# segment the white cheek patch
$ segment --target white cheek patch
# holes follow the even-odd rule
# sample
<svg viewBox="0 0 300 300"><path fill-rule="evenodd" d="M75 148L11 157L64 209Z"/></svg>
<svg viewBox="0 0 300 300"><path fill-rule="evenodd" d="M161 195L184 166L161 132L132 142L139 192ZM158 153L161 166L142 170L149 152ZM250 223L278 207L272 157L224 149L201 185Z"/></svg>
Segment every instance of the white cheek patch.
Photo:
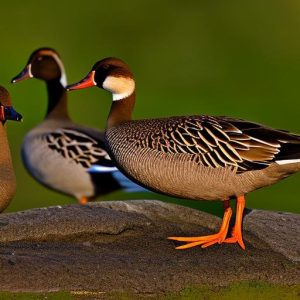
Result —
<svg viewBox="0 0 300 300"><path fill-rule="evenodd" d="M29 78L33 78L34 77L32 73L32 69L31 71L32 67L32 65L30 64L28 64L28 72Z"/></svg>
<svg viewBox="0 0 300 300"><path fill-rule="evenodd" d="M54 52L52 55L55 60L57 63L59 67L61 72L61 77L60 82L64 88L65 87L67 86L67 79L64 66L62 62L58 56Z"/></svg>
<svg viewBox="0 0 300 300"><path fill-rule="evenodd" d="M113 99L113 101L116 101L121 100L129 96L134 92L135 88L135 81L131 78L126 77L122 77L108 76L103 83L103 88L108 91L112 93Z"/></svg>

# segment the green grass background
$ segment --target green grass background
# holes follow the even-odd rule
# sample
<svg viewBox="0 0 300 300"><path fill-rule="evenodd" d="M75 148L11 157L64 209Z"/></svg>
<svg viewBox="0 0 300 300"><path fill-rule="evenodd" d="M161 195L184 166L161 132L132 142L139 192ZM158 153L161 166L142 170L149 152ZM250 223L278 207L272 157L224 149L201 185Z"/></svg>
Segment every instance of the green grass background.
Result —
<svg viewBox="0 0 300 300"><path fill-rule="evenodd" d="M206 286L192 287L188 287L179 292L166 295L151 295L147 294L143 295L136 295L131 292L118 293L114 292L110 293L96 292L98 291L90 292L61 292L39 293L8 293L4 292L0 293L0 300L42 300L46 299L51 300L58 300L62 299L67 300L82 300L97 299L120 300L140 300L144 299L151 300L155 299L156 300L237 300L235 299L252 300L254 299L259 300L273 299L288 300L295 300L300 298L300 286L283 286L257 282L242 282L240 283L233 283L226 287L210 287Z"/></svg>
<svg viewBox="0 0 300 300"><path fill-rule="evenodd" d="M37 80L30 80L12 86L9 82L24 66L31 52L40 46L50 46L59 51L65 64L69 83L79 80L89 71L94 62L107 56L118 56L130 65L137 81L137 101L134 118L145 118L178 115L201 114L224 115L239 117L300 133L300 84L300 2L296 0L242 1L163 1L153 0L101 1L97 0L81 1L54 0L50 1L27 0L23 1L2 1L0 25L1 38L0 55L0 83L10 89L14 102L15 108L23 114L25 121L21 124L10 122L8 126L9 136L18 182L17 194L7 211L13 211L58 204L74 203L73 199L48 190L34 181L23 168L20 158L20 148L24 135L44 118L46 106L46 92L44 83ZM103 129L111 101L109 93L95 88L71 93L69 97L70 115L78 122ZM271 187L254 192L248 196L247 206L253 208L300 212L299 190L300 178L300 173ZM169 201L178 201L159 195L133 195L114 193L102 199L157 198ZM198 203L181 201L177 203L196 206L204 210L220 212L221 204L204 202Z"/></svg>

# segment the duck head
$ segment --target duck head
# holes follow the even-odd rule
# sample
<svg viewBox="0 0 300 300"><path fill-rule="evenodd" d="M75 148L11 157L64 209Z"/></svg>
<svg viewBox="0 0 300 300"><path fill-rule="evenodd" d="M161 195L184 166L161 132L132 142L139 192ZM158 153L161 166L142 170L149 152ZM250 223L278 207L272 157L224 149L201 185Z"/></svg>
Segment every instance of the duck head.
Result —
<svg viewBox="0 0 300 300"><path fill-rule="evenodd" d="M133 94L135 90L135 82L133 76L128 67L126 63L119 59L115 58L105 58L94 65L91 70L86 77L77 83L67 86L67 90L71 91L90 87L97 86L112 93L113 101L118 101L127 98Z"/></svg>
<svg viewBox="0 0 300 300"><path fill-rule="evenodd" d="M6 120L22 121L22 115L15 111L12 105L12 103L10 95L6 89L4 87L0 86L0 122L5 123Z"/></svg>
<svg viewBox="0 0 300 300"><path fill-rule="evenodd" d="M10 82L15 83L27 79L33 78L37 78L46 81L50 81L59 79L64 88L67 84L65 70L62 62L58 53L54 49L48 48L40 48L33 52L30 57L27 64L23 70L16 76Z"/></svg>

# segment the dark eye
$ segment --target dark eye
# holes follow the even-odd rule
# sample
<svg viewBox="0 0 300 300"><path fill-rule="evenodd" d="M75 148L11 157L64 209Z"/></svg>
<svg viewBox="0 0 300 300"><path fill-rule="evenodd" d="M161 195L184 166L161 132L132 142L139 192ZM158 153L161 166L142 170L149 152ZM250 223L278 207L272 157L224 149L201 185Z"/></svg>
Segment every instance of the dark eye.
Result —
<svg viewBox="0 0 300 300"><path fill-rule="evenodd" d="M109 65L108 64L104 64L102 67L104 68L102 69L108 69L109 67Z"/></svg>

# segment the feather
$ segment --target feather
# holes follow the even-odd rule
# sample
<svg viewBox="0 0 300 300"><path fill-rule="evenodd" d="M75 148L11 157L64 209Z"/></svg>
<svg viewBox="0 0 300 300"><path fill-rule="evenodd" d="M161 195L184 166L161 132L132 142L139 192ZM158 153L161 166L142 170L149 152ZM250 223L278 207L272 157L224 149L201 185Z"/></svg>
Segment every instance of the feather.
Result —
<svg viewBox="0 0 300 300"><path fill-rule="evenodd" d="M69 160L81 165L82 167L87 168L91 167L93 164L97 164L105 166L114 166L109 156L104 148L104 143L93 138L84 133L74 129L63 128L65 129L59 129L51 133L44 135L43 138L47 143L48 147L62 155L65 159Z"/></svg>
<svg viewBox="0 0 300 300"><path fill-rule="evenodd" d="M123 174L119 171L115 171L117 172L113 172L113 176L115 180L117 180L120 185L124 191L129 192L148 192L150 191L146 189L135 183L129 179Z"/></svg>
<svg viewBox="0 0 300 300"><path fill-rule="evenodd" d="M86 171L89 173L109 173L118 171L118 168L116 167L110 167L98 165L93 165Z"/></svg>
<svg viewBox="0 0 300 300"><path fill-rule="evenodd" d="M300 136L291 134L286 131L272 129L259 124L247 121L225 117L192 116L190 117L179 117L169 118L166 122L162 121L158 127L154 126L157 130L150 134L146 135L147 144L149 147L165 153L178 153L192 156L191 160L206 167L212 168L229 167L234 167L238 173L252 170L261 169L266 167L272 163L284 160L300 158Z"/></svg>

